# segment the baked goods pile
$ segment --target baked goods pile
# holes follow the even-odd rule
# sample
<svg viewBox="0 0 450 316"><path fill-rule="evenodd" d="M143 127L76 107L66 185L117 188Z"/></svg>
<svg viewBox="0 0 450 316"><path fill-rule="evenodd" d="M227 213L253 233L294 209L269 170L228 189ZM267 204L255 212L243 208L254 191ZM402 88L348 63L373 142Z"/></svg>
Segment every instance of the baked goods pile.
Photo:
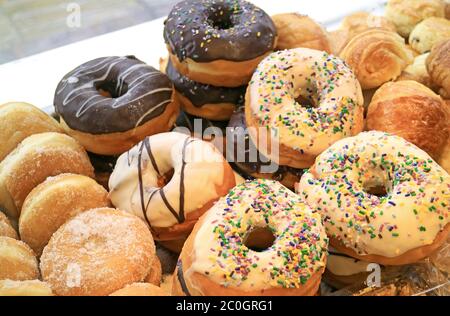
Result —
<svg viewBox="0 0 450 316"><path fill-rule="evenodd" d="M233 296L320 295L326 286L342 290L365 281L374 264L391 279L378 289L357 289L351 295L412 295L425 293L405 281L410 273L432 268L448 286L448 248L450 204L450 30L445 0L388 0L384 17L360 11L345 18L339 29L331 32L309 17L294 13L271 16L246 0L185 0L175 5L165 22L163 34L169 57L161 56L160 71L131 56L109 56L88 61L65 75L54 91L55 119L32 105L16 102L0 106L0 295L110 295L114 296L209 295ZM194 128L198 122L232 134L224 136L202 135ZM178 258L176 264L166 261L169 250ZM187 126L187 134L173 128ZM427 287L437 280L428 278Z"/></svg>

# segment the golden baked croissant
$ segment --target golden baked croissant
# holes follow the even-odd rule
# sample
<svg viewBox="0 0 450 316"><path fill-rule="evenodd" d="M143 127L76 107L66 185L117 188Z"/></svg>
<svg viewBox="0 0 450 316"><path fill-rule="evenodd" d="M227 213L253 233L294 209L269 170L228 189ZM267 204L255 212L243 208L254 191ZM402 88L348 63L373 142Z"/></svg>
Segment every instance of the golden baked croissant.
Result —
<svg viewBox="0 0 450 316"><path fill-rule="evenodd" d="M450 174L450 121L448 121L447 128L449 135L449 136L442 152L437 162ZM448 116L446 117L450 117L450 100L443 100L445 101L446 111Z"/></svg>
<svg viewBox="0 0 450 316"><path fill-rule="evenodd" d="M340 29L333 31L329 32L329 39L332 53L338 56L342 50L346 45L350 39L349 35L349 31L345 29Z"/></svg>
<svg viewBox="0 0 450 316"><path fill-rule="evenodd" d="M409 43L414 50L420 53L424 53L430 51L433 45L443 40L450 38L450 21L444 18L431 17L424 20L417 25L413 30L410 35L409 39Z"/></svg>
<svg viewBox="0 0 450 316"><path fill-rule="evenodd" d="M384 131L402 137L425 151L435 159L439 158L449 137L448 122L449 117L447 112L445 103L440 97L427 87L415 81L400 81L387 83L379 88L372 99L368 109L367 120L367 130L373 130Z"/></svg>
<svg viewBox="0 0 450 316"><path fill-rule="evenodd" d="M395 25L398 33L404 37L407 38L415 26L427 17L445 17L445 3L441 0L389 0L386 7L385 14L386 18Z"/></svg>
<svg viewBox="0 0 450 316"><path fill-rule="evenodd" d="M411 80L416 81L428 87L433 90L435 90L435 87L432 82L429 74L426 67L426 60L430 53L426 53L415 57L413 63L405 68L401 74L397 79L397 81L406 80Z"/></svg>
<svg viewBox="0 0 450 316"><path fill-rule="evenodd" d="M289 49L301 47L314 49L324 51L331 53L331 49L327 32L323 27L308 16L295 13L286 13L282 14L278 14L271 17L277 29L278 35L278 41L276 49L279 50Z"/></svg>
<svg viewBox="0 0 450 316"><path fill-rule="evenodd" d="M386 82L397 78L401 73L403 69L413 62L413 54L410 49L406 46L403 38L394 32L378 28L369 29L357 35L344 47L339 56L345 60L355 73L363 89L369 89L378 87Z"/></svg>
<svg viewBox="0 0 450 316"><path fill-rule="evenodd" d="M396 32L396 28L394 24L382 16L377 16L363 11L359 11L348 16L344 18L339 29L348 30L350 38L368 29L373 28L380 28Z"/></svg>
<svg viewBox="0 0 450 316"><path fill-rule="evenodd" d="M434 84L440 87L439 94L445 99L450 99L450 38L434 45L426 61L426 65L432 81Z"/></svg>

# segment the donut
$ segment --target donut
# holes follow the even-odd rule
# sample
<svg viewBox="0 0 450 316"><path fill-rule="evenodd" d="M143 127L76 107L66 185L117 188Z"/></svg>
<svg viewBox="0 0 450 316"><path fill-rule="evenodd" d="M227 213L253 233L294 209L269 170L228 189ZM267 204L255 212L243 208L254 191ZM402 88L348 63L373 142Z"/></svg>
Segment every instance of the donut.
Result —
<svg viewBox="0 0 450 316"><path fill-rule="evenodd" d="M63 132L57 121L36 107L30 104L19 102L12 102L0 105L0 143L2 144L0 148L0 161L2 161L9 153L15 149L17 145L30 135L46 132Z"/></svg>
<svg viewBox="0 0 450 316"><path fill-rule="evenodd" d="M14 239L18 239L18 236L16 231L13 227L11 223L7 217L4 213L0 212L0 236L2 236L9 237Z"/></svg>
<svg viewBox="0 0 450 316"><path fill-rule="evenodd" d="M159 287L152 284L146 283L134 283L124 287L124 288L114 292L108 296L168 296L168 294Z"/></svg>
<svg viewBox="0 0 450 316"><path fill-rule="evenodd" d="M55 177L50 177L45 181L34 188L26 198L23 205L19 221L19 230L21 239L29 245L39 257L43 249L47 244L54 232L69 219L84 211L96 208L110 206L108 198L108 192L91 178L82 175L68 174L62 174Z"/></svg>
<svg viewBox="0 0 450 316"><path fill-rule="evenodd" d="M422 150L400 137L377 131L359 133L357 136L344 139L334 144L317 158L314 166L302 177L298 190L301 197L322 215L327 233L330 237L330 244L338 251L361 260L387 265L402 265L416 262L428 256L446 241L450 227L449 222L450 200L450 176Z"/></svg>
<svg viewBox="0 0 450 316"><path fill-rule="evenodd" d="M357 134L363 129L363 100L361 88L353 73L342 60L326 53L306 48L295 49L276 52L264 59L255 72L247 90L245 108L246 120L250 136L262 154L280 165L293 167L299 169L310 167L314 162L315 157L339 139ZM269 131L267 138L268 148L260 145L264 136L262 131ZM312 102L312 106L307 105Z"/></svg>
<svg viewBox="0 0 450 316"><path fill-rule="evenodd" d="M150 136L127 152L120 156L109 182L111 204L118 208L138 216L145 221L152 231L154 238L173 251L180 251L183 242L192 229L198 218L213 205L213 203L235 186L236 181L232 169L218 150L210 143L176 132L171 132Z"/></svg>
<svg viewBox="0 0 450 316"><path fill-rule="evenodd" d="M173 276L172 295L203 296L260 296L299 295L311 296L317 294L326 262L328 240L319 214L302 202L300 197L276 181L259 179L244 183L232 189L227 196L220 199L200 220L187 240L180 255L177 268ZM257 236L252 236L252 232L257 232Z"/></svg>
<svg viewBox="0 0 450 316"><path fill-rule="evenodd" d="M147 283L154 284L152 285L160 286L162 278L162 269L161 262L157 256L156 255L151 265L150 271L144 281Z"/></svg>
<svg viewBox="0 0 450 316"><path fill-rule="evenodd" d="M169 131L175 121L179 111L179 105L174 95L173 86L167 76L132 56L119 57L114 56L94 59L83 64L66 74L57 87L54 99L55 112L60 116L61 125L67 133L76 139L90 152L103 155L119 155L129 149L148 135Z"/></svg>
<svg viewBox="0 0 450 316"><path fill-rule="evenodd" d="M138 218L126 212L107 208L100 208L84 212L71 219L55 232L42 253L40 265L43 280L51 286L55 294L62 296L102 296L111 294L129 284L142 281L149 272L150 265L155 255L155 246L151 235L145 224Z"/></svg>
<svg viewBox="0 0 450 316"><path fill-rule="evenodd" d="M247 84L260 61L269 53L273 51L277 40L276 28L270 17L261 9L246 1L240 0L231 1L221 0L184 0L175 5L165 22L164 37L173 65L178 72L194 81L220 87L239 87Z"/></svg>
<svg viewBox="0 0 450 316"><path fill-rule="evenodd" d="M270 173L263 169L271 165L271 163L268 159L263 159L255 146L248 133L245 119L245 111L244 107L240 107L233 113L228 125L230 132L227 136L227 153L228 157L232 157L233 166L248 179L257 178L261 178L275 180L280 182L285 186L291 189L294 189L295 185L300 179L304 169L298 169L287 166L274 166L277 171ZM257 157L252 157L253 153L257 154Z"/></svg>
<svg viewBox="0 0 450 316"><path fill-rule="evenodd" d="M37 280L26 280L22 281L4 280L0 280L0 297L3 296L53 296L52 290L48 284L44 282Z"/></svg>
<svg viewBox="0 0 450 316"><path fill-rule="evenodd" d="M232 88L220 87L198 83L179 73L173 66L172 62L169 60L166 67L163 65L166 74L173 83L177 93L177 96L183 109L189 114L213 120L228 120L238 104L243 104L245 94L246 86Z"/></svg>
<svg viewBox="0 0 450 316"><path fill-rule="evenodd" d="M48 132L39 134L31 135L21 142L18 147L5 158L0 164L0 207L11 217L15 218L19 217L22 205L26 197L34 187L43 182L47 177L57 175L63 173L69 173L80 174L93 177L93 168L83 147L74 139L66 135L59 133Z"/></svg>
<svg viewBox="0 0 450 316"><path fill-rule="evenodd" d="M11 280L31 280L39 278L38 262L31 248L23 242L9 237L0 236L0 280L10 279Z"/></svg>

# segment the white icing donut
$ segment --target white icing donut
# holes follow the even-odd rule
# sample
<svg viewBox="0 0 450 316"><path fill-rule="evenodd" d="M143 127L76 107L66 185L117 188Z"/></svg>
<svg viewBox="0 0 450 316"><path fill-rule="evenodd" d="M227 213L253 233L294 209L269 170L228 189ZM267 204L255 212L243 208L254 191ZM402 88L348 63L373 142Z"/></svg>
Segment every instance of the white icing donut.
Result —
<svg viewBox="0 0 450 316"><path fill-rule="evenodd" d="M172 132L154 135L146 139L119 157L115 168L109 180L110 196L113 205L143 218L152 229L168 228L188 222L193 222L192 226L200 215L210 207L212 203L228 192L234 186L236 181L232 170L221 154L212 144L181 133ZM155 234L156 238L164 238ZM173 176L169 178L173 170Z"/></svg>
<svg viewBox="0 0 450 316"><path fill-rule="evenodd" d="M426 256L445 240L441 234L445 234L448 229L450 205L450 176L423 151L402 138L375 131L361 133L355 137L347 138L336 143L318 157L314 166L302 177L299 188L300 193L310 205L322 214L325 226L332 243L337 240L345 247L344 252L364 260L387 264L403 264L417 261ZM384 186L386 192L378 196L370 190Z"/></svg>
<svg viewBox="0 0 450 316"><path fill-rule="evenodd" d="M343 138L359 133L363 128L363 100L361 88L355 76L349 67L340 59L321 51L304 48L295 49L276 52L268 56L258 67L254 74L247 91L246 102L246 119L248 127L271 127L271 141L274 142L279 136L280 150L279 165L286 165L296 168L310 167L315 157L335 142ZM310 100L314 106L306 108L296 101L300 97ZM257 147L263 154L278 162L278 157L272 155L269 149ZM250 129L250 133L255 144L259 144L256 133Z"/></svg>

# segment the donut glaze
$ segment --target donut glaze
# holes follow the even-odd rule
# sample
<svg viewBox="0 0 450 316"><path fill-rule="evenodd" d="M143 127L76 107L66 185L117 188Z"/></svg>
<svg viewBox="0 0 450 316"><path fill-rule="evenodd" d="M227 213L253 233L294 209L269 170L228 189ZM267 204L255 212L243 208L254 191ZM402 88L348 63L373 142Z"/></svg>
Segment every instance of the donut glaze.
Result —
<svg viewBox="0 0 450 316"><path fill-rule="evenodd" d="M246 1L238 0L231 1L223 0L185 0L175 5L165 22L164 38L171 52L177 56L180 62L188 58L198 62L209 62L217 60L242 61L254 59L274 49L276 38L276 29L270 17L261 9Z"/></svg>
<svg viewBox="0 0 450 316"><path fill-rule="evenodd" d="M381 132L373 131L363 133L337 142L318 157L314 166L302 177L299 188L299 194L307 201L309 205L320 212L324 219L324 224L333 246L339 250L354 257L368 261L391 265L406 264L420 260L445 241L448 230L450 207L450 176L423 151L398 136L392 136ZM373 190L384 186L386 193L376 195ZM423 248L430 245L433 249Z"/></svg>
<svg viewBox="0 0 450 316"><path fill-rule="evenodd" d="M256 128L250 130L250 134L255 144L258 144L258 132L251 132L261 127L271 127L270 140L280 145L279 156L273 156L264 148L258 148L265 156L282 165L286 165L297 168L306 168L312 166L315 157L332 144L340 139L357 134L363 129L363 100L361 88L354 74L342 60L325 52L304 48L299 48L272 53L259 64L248 87L246 98L246 118L247 126ZM302 105L303 101L297 101L299 97L312 101L312 106Z"/></svg>
<svg viewBox="0 0 450 316"><path fill-rule="evenodd" d="M277 182L259 179L242 184L232 189L228 195L220 199L200 221L187 241L180 256L181 265L176 273L183 274L186 291L194 295L315 295L326 263L328 240L319 214L311 209L295 194ZM275 237L272 245L263 251L256 251L245 246L248 235L253 229L268 227Z"/></svg>
<svg viewBox="0 0 450 316"><path fill-rule="evenodd" d="M188 77L184 76L177 71L169 59L166 70L166 74L173 83L177 91L190 100L194 106L201 107L206 104L221 104L228 103L236 105L243 104L245 94L246 86L238 87L234 88L218 87L206 84L202 84L189 79Z"/></svg>
<svg viewBox="0 0 450 316"><path fill-rule="evenodd" d="M129 131L161 115L172 101L173 86L168 77L152 67L132 56L118 57L114 56L95 59L81 65L65 75L59 84L55 92L54 103L56 111L71 129L91 134L105 134Z"/></svg>

